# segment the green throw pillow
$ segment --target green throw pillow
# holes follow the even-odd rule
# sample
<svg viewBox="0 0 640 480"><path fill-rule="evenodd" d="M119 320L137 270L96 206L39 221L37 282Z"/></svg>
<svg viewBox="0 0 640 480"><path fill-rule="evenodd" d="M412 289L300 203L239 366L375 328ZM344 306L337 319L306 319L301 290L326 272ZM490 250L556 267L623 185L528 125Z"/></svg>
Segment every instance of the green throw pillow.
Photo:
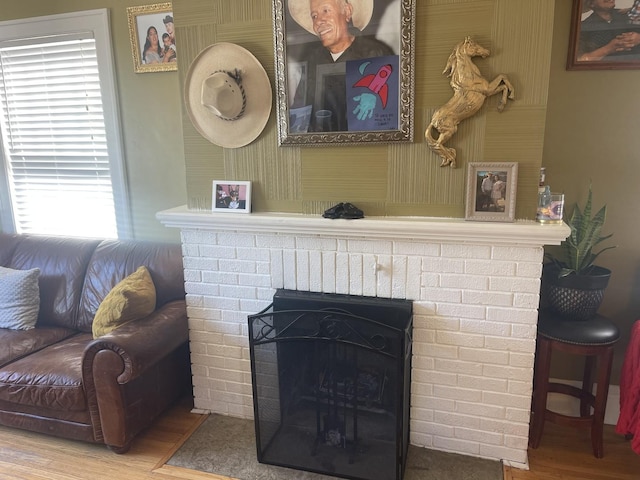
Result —
<svg viewBox="0 0 640 480"><path fill-rule="evenodd" d="M92 327L93 337L96 338L109 333L123 324L142 318L150 314L155 310L156 298L155 286L147 268L142 265L133 273L114 286L99 306L93 321Z"/></svg>
<svg viewBox="0 0 640 480"><path fill-rule="evenodd" d="M0 328L20 330L27 330L35 327L38 317L40 303L39 286L38 280L40 272L38 268L27 270L16 270L0 266ZM3 348L10 348L9 344Z"/></svg>

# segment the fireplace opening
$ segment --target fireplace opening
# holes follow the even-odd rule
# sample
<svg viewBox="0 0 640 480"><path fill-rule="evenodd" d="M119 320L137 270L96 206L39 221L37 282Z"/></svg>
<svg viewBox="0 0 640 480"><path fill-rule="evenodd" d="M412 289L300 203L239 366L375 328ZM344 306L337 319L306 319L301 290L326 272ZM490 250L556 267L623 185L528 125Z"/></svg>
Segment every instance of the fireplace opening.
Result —
<svg viewBox="0 0 640 480"><path fill-rule="evenodd" d="M402 480L409 439L410 369L412 341L412 302L407 300L295 291L280 289L275 294L271 305L260 313L248 316L257 454L259 462L336 476L357 479Z"/></svg>

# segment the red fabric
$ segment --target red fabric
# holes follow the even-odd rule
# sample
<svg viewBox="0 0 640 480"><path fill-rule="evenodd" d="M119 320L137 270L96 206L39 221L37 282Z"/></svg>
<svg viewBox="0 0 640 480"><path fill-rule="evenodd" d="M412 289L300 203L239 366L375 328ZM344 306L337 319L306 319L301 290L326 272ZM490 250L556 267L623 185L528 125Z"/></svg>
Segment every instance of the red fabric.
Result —
<svg viewBox="0 0 640 480"><path fill-rule="evenodd" d="M633 438L631 442L631 447L636 453L640 455L640 320L637 320L632 327L630 342L627 348L623 364L620 382L620 415L616 427L616 432L625 435L632 434Z"/></svg>

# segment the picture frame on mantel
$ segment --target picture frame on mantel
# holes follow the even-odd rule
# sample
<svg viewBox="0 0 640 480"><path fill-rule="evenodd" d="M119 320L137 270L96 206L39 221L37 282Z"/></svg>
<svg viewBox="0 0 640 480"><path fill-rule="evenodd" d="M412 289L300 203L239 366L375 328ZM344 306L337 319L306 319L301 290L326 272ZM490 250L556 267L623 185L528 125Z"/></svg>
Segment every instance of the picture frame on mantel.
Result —
<svg viewBox="0 0 640 480"><path fill-rule="evenodd" d="M598 3L592 4L592 0L573 0L567 67L568 70L595 70L636 69L640 68L640 0L617 0L600 9Z"/></svg>
<svg viewBox="0 0 640 480"><path fill-rule="evenodd" d="M175 28L171 1L157 4L127 7L128 20L132 57L135 73L143 73L173 71L177 71L177 53L175 37Z"/></svg>
<svg viewBox="0 0 640 480"><path fill-rule="evenodd" d="M513 222L515 218L515 213L517 186L518 162L498 162L474 163L468 163L467 182L467 192L465 206L465 219L475 221L504 222Z"/></svg>
<svg viewBox="0 0 640 480"><path fill-rule="evenodd" d="M214 180L212 192L212 211L222 213L251 213L251 182L247 181Z"/></svg>
<svg viewBox="0 0 640 480"><path fill-rule="evenodd" d="M337 59L332 59L330 50L335 47L325 33L316 33L319 23L314 27L309 0L273 0L278 140L281 146L317 146L329 144L359 144L365 142L409 142L413 141L415 0L373 0L369 2L353 2L345 12L333 12L336 21L347 22L353 40Z"/></svg>

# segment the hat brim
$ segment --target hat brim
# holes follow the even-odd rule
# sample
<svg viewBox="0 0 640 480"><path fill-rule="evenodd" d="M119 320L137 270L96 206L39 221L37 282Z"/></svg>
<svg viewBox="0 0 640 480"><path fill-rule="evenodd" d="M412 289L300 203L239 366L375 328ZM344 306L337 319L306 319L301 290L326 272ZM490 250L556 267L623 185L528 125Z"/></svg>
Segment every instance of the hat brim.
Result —
<svg viewBox="0 0 640 480"><path fill-rule="evenodd" d="M348 0L352 7L352 25L361 31L364 30L371 20L373 14L374 4L373 0ZM309 0L287 0L290 15L299 25L310 33L316 35L313 27L313 23L311 19L310 12Z"/></svg>
<svg viewBox="0 0 640 480"><path fill-rule="evenodd" d="M193 125L202 136L211 142L225 148L236 148L248 145L258 137L265 127L270 115L272 106L272 91L270 81L264 68L253 54L241 46L225 42L211 45L198 54L191 64L185 79L184 96L186 109ZM246 107L243 115L238 120L225 120L217 116L208 108L202 104L201 97L203 81L213 73L220 70L232 72L237 69L241 72L242 83L246 96Z"/></svg>

